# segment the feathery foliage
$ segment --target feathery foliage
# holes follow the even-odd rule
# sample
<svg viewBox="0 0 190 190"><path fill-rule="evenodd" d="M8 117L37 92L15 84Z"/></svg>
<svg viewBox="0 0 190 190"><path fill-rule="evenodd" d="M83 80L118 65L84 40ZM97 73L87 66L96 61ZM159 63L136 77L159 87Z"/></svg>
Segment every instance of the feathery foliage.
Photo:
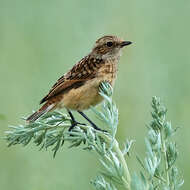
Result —
<svg viewBox="0 0 190 190"><path fill-rule="evenodd" d="M139 162L143 168L145 175L141 170L140 178L135 175L134 178L133 189L138 190L140 189L145 190L161 189L162 190L179 190L183 183L183 180L179 178L179 173L177 168L175 165L177 159L178 153L177 146L176 148L176 143L171 140L172 136L176 133L177 129L173 129L171 122L166 121L166 114L167 110L161 103L160 99L156 97L152 97L152 108L153 110L151 114L152 116L152 120L148 126L148 134L145 140L146 148L146 152L147 156L145 157L144 162L138 157L137 158Z"/></svg>
<svg viewBox="0 0 190 190"><path fill-rule="evenodd" d="M71 118L65 114L57 111L49 113L42 117L37 121L28 125L10 126L11 130L6 132L6 139L9 146L20 144L26 146L30 143L33 143L41 149L39 150L52 148L54 158L59 149L63 146L65 142L69 143L71 148L79 146L86 150L96 152L103 169L97 177L91 182L96 190L115 190L119 189L138 190L150 190L154 189L173 190L179 189L183 182L178 180L178 171L175 165L178 153L176 148L176 144L170 141L171 138L176 131L172 128L171 123L166 121L166 109L160 104L160 100L158 98L154 97L152 101L152 106L153 110L152 115L153 120L148 127L148 136L146 140L147 156L143 162L139 157L136 157L145 170L140 172L140 177L136 175L133 175L132 180L125 157L129 152L134 140L127 140L122 151L115 137L117 131L118 119L118 111L116 106L111 97L112 93L112 89L109 83L104 82L100 86L100 94L104 97L105 101L103 103L100 111L94 108L91 109L97 117L102 123L107 132L103 132L86 125L78 125L71 131L67 131L71 124Z"/></svg>

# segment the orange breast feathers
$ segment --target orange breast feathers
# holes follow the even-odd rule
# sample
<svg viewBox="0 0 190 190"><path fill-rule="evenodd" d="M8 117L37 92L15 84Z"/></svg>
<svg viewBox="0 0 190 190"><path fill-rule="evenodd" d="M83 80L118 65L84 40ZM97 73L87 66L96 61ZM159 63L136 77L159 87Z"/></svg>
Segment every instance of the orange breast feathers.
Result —
<svg viewBox="0 0 190 190"><path fill-rule="evenodd" d="M106 81L108 81L113 87L116 78L117 66L116 64L112 64L108 63L110 64L106 64L100 68L95 78L85 81L85 83L79 87L78 88L74 88L70 90L66 93L62 95L62 100L59 105L59 107L65 107L69 109L76 110L83 110L87 109L91 106L94 106L101 102L103 99L99 94L99 86L101 82Z"/></svg>

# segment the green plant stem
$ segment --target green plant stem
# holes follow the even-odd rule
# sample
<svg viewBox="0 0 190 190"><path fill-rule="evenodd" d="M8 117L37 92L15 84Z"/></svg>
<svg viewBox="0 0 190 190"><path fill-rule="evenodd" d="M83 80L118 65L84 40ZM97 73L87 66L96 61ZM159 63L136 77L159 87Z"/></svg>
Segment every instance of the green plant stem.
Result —
<svg viewBox="0 0 190 190"><path fill-rule="evenodd" d="M170 181L168 167L169 169L168 165L167 156L166 149L166 145L164 140L163 139L163 135L161 131L160 130L162 145L162 151L164 155L163 154L165 166L166 180L166 181L168 188L170 185Z"/></svg>
<svg viewBox="0 0 190 190"><path fill-rule="evenodd" d="M124 186L125 186L127 190L131 190L131 178L127 164L123 154L119 147L119 144L115 138L114 140L114 142L110 136L109 138L109 134L103 133L99 131L96 131L100 137L101 135L102 139L103 137L105 141L108 145L111 145L112 143L113 150L116 154L116 155L118 158L120 162L123 167L124 170L123 173L124 174L123 179ZM90 126L81 126L81 128L87 128Z"/></svg>
<svg viewBox="0 0 190 190"><path fill-rule="evenodd" d="M123 180L125 185L128 190L132 189L130 187L131 182L131 178L127 164L123 154L119 147L119 145L116 139L114 139L113 150L117 155L119 160L120 160L120 162L122 165L124 169L124 180Z"/></svg>
<svg viewBox="0 0 190 190"><path fill-rule="evenodd" d="M127 190L131 190L131 178L127 164L123 154L119 147L119 144L115 138L113 143L112 139L109 136L100 132L98 132L100 136L101 136L105 139L108 144L113 144L113 150L116 154L119 160L123 167L124 171L124 176L123 181L125 186Z"/></svg>

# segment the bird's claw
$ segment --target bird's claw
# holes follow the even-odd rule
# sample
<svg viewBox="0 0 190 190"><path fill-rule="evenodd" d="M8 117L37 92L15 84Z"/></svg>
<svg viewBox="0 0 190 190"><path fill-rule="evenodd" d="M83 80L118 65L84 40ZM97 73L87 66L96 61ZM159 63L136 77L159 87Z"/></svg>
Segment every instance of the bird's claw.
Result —
<svg viewBox="0 0 190 190"><path fill-rule="evenodd" d="M81 123L76 121L71 121L71 126L69 127L69 131L71 131L75 126L80 125L85 125L83 126L87 125L85 123Z"/></svg>

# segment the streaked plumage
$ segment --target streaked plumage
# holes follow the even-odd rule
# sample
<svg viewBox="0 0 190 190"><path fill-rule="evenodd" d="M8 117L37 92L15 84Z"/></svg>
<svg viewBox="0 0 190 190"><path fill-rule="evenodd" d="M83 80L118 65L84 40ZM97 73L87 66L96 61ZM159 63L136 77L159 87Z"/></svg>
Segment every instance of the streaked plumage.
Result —
<svg viewBox="0 0 190 190"><path fill-rule="evenodd" d="M65 107L69 110L74 110L81 111L87 109L91 106L94 106L102 101L103 99L99 94L99 84L103 81L107 81L113 86L116 78L117 66L121 52L121 48L127 45L131 44L131 42L124 41L119 38L115 36L104 36L96 41L95 45L89 55L88 55L82 59L78 63L74 65L72 69L61 77L53 86L50 90L48 94L40 101L40 104L44 103L44 105L36 112L27 118L27 121L34 121L38 118L45 113L53 110L57 108L61 108Z"/></svg>

